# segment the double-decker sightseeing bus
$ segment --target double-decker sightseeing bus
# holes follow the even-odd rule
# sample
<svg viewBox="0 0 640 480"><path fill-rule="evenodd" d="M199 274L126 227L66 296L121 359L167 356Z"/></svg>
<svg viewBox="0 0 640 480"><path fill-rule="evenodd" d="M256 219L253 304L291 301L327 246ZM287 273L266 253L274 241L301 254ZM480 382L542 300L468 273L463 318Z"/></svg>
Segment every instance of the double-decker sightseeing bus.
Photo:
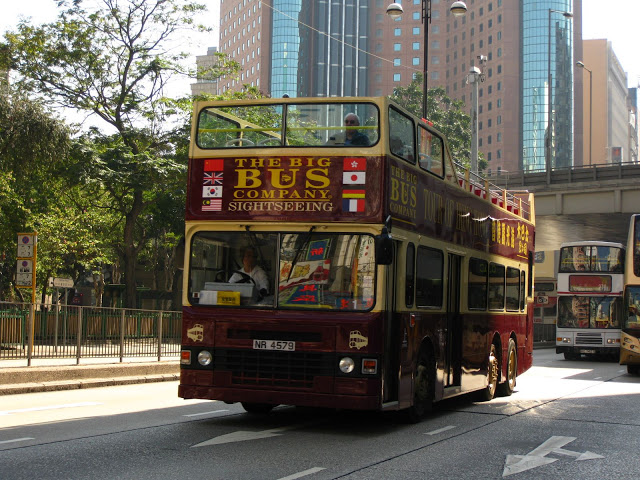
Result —
<svg viewBox="0 0 640 480"><path fill-rule="evenodd" d="M411 420L417 420L437 401L467 392L480 391L485 399L492 399L497 389L508 395L513 391L517 376L532 366L532 325L534 229L533 198L527 193L515 195L457 173L445 140L436 130L386 98L285 98L196 103L193 119L188 178L180 397L240 402L248 412L267 412L279 404L361 410L403 410Z"/></svg>
<svg viewBox="0 0 640 480"><path fill-rule="evenodd" d="M555 328L557 313L557 285L556 272L558 263L557 259L558 251L537 251L535 254L535 275L533 312L534 324L534 341L541 342L555 342Z"/></svg>
<svg viewBox="0 0 640 480"><path fill-rule="evenodd" d="M556 353L563 353L566 360L579 359L582 354L611 356L617 359L620 351L620 330L622 322L622 297L624 282L624 266L625 246L619 243L591 241L562 243L560 251L557 286L558 294L556 332Z"/></svg>
<svg viewBox="0 0 640 480"><path fill-rule="evenodd" d="M620 357L620 365L626 365L629 374L640 374L640 214L635 214L631 216L628 235L627 248L627 255L625 266L624 307L622 322Z"/></svg>

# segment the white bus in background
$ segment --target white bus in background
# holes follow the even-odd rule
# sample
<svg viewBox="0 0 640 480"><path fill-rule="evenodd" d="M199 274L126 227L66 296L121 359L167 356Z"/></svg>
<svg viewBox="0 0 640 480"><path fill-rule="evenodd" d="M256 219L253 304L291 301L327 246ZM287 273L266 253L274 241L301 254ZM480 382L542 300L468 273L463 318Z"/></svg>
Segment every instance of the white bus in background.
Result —
<svg viewBox="0 0 640 480"><path fill-rule="evenodd" d="M564 354L565 359L572 360L579 359L582 354L608 356L617 360L620 352L620 334L623 317L622 299L624 284L624 266L625 246L619 243L588 241L562 243L560 251L557 284L556 352Z"/></svg>

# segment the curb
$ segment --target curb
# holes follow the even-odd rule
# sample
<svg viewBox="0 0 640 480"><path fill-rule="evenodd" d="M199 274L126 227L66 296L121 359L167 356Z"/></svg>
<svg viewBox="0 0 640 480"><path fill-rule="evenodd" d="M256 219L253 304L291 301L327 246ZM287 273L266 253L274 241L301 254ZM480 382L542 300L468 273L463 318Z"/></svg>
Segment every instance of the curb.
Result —
<svg viewBox="0 0 640 480"><path fill-rule="evenodd" d="M92 379L53 381L52 382L11 384L0 386L0 396L8 395L69 390L103 387L121 385L127 385L147 383L154 383L168 381L175 381L179 380L179 374L158 374L160 375L138 376L131 376L110 378Z"/></svg>
<svg viewBox="0 0 640 480"><path fill-rule="evenodd" d="M168 362L141 362L106 364L50 366L25 367L10 367L0 369L0 396L6 395L79 389L121 385L127 385L179 380L180 368L178 361Z"/></svg>

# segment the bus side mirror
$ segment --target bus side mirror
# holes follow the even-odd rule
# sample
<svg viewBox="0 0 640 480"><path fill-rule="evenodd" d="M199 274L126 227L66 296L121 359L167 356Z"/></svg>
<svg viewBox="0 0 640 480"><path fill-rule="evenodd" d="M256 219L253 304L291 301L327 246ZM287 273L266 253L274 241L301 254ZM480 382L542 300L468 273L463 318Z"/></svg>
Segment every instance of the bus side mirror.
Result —
<svg viewBox="0 0 640 480"><path fill-rule="evenodd" d="M392 238L388 231L386 227L383 227L381 234L375 237L375 249L376 263L379 265L389 265L392 263L393 255L393 243Z"/></svg>

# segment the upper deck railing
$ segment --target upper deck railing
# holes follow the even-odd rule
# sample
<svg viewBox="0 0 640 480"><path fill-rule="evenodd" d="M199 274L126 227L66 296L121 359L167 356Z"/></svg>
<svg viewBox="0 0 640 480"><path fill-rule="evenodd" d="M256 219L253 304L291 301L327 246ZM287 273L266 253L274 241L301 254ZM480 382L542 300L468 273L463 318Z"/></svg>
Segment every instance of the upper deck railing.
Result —
<svg viewBox="0 0 640 480"><path fill-rule="evenodd" d="M458 178L458 184L464 189L494 204L528 220L533 220L533 210L532 206L529 202L529 192L526 190L508 190L504 187L492 183L489 179L482 177L466 168L459 163L455 163L456 170Z"/></svg>

